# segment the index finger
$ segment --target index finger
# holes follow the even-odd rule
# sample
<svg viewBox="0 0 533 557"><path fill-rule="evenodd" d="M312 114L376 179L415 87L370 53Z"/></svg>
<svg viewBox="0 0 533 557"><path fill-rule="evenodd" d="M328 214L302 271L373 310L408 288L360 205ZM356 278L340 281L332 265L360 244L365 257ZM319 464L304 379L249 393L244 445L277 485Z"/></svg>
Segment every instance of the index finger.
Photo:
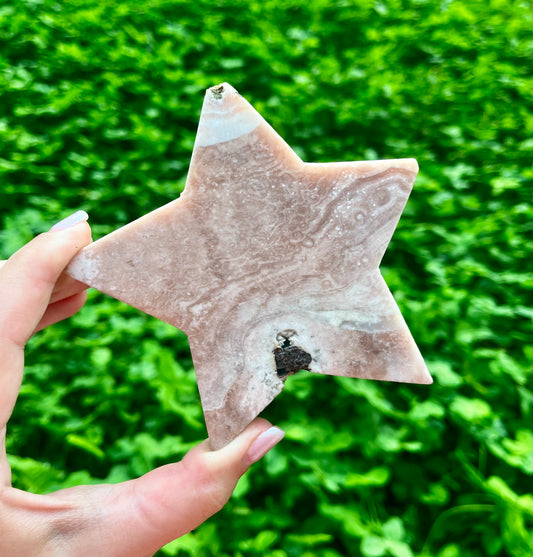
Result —
<svg viewBox="0 0 533 557"><path fill-rule="evenodd" d="M0 429L4 426L12 411L20 387L23 365L23 349L47 308L55 284L62 271L77 252L91 241L90 227L84 222L66 229L48 232L39 235L13 255L0 269Z"/></svg>

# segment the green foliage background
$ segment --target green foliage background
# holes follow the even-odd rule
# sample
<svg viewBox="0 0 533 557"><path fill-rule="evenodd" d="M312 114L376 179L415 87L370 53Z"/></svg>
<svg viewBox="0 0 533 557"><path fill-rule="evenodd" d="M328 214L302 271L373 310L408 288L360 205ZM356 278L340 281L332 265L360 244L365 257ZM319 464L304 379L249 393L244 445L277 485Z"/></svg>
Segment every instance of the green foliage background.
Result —
<svg viewBox="0 0 533 557"><path fill-rule="evenodd" d="M264 415L287 430L287 439L244 477L226 508L202 527L162 550L161 556L370 556L531 556L533 448L531 374L531 158L532 152L531 5L518 0L262 0L144 0L4 0L0 5L0 178L1 256L5 258L33 236L80 207L88 211L97 238L174 198L184 186L204 89L225 80L238 88L306 161L416 157L422 170L381 268L436 381L431 388L299 374L288 381L286 388ZM126 480L179 457L206 435L186 337L172 328L94 291L80 314L37 335L28 346L26 376L9 429L8 448L16 487L44 493L78 483Z"/></svg>

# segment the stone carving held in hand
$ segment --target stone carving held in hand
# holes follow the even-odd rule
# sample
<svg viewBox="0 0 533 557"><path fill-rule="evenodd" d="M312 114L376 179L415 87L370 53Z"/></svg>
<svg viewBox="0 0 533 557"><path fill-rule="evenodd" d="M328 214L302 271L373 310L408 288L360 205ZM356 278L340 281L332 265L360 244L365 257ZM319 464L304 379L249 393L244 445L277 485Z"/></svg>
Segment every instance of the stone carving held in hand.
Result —
<svg viewBox="0 0 533 557"><path fill-rule="evenodd" d="M188 335L210 441L214 450L228 443L282 391L287 376L301 369L319 373L360 378L428 384L432 382L421 355L394 300L379 271L379 265L411 191L419 167L414 159L331 163L304 163L247 101L225 82L206 93L185 190L179 198L88 246L71 263L67 271L77 279L181 329Z"/></svg>

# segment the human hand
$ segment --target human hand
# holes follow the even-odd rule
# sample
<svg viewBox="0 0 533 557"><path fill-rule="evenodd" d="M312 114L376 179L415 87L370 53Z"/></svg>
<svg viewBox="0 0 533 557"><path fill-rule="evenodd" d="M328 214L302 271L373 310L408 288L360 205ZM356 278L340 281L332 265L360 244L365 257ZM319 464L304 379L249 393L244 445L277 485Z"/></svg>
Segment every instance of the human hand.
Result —
<svg viewBox="0 0 533 557"><path fill-rule="evenodd" d="M60 556L145 557L152 555L162 546L196 527L223 507L229 498L240 476L283 437L283 432L261 419L254 420L242 434L223 449L211 451L207 440L192 449L182 461L156 469L137 479L113 485L78 486L47 495L31 494L12 487L10 470L5 449L6 425L14 406L22 379L25 344L35 331L70 316L83 306L86 298L85 286L61 273L75 254L92 240L85 213L79 212L32 240L0 267L0 454L0 555L8 557Z"/></svg>

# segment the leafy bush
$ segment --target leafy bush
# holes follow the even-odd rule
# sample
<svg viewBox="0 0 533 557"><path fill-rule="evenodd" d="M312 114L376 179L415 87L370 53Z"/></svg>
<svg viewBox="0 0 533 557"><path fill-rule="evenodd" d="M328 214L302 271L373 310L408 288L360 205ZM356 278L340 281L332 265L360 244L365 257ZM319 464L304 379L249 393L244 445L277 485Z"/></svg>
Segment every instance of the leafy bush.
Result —
<svg viewBox="0 0 533 557"><path fill-rule="evenodd" d="M88 210L96 238L176 197L184 184L204 88L225 80L237 87L306 161L415 157L422 168L413 193L381 268L436 380L430 388L300 374L290 379L284 391L264 414L287 431L287 439L243 478L226 509L194 532L162 549L161 555L372 557L531 555L533 448L531 374L531 151L531 14L528 2L495 0L382 0L200 0L147 0L139 4L122 0L5 0L0 7L0 91L1 255L5 257L54 222L80 207ZM80 483L125 480L180 457L205 434L187 340L181 332L93 291L85 308L71 320L40 333L28 344L26 376L9 429L8 448L16 486L40 493Z"/></svg>

